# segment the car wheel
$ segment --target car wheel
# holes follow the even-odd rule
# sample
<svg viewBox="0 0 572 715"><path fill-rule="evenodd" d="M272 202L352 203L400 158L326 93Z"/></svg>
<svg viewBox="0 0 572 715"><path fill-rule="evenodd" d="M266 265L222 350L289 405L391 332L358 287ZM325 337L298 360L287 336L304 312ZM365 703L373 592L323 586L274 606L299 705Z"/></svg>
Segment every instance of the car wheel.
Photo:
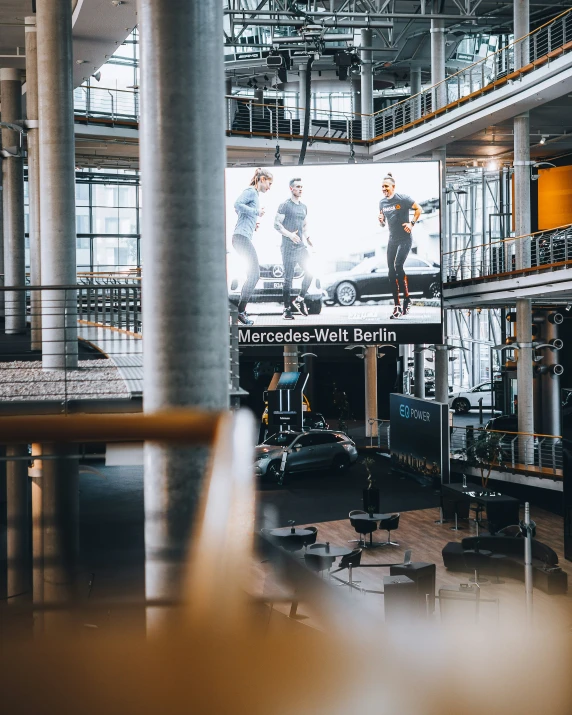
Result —
<svg viewBox="0 0 572 715"><path fill-rule="evenodd" d="M335 457L333 461L333 468L337 471L344 471L348 468L350 464L350 460L348 454L340 454Z"/></svg>
<svg viewBox="0 0 572 715"><path fill-rule="evenodd" d="M465 414L469 412L471 406L469 401L465 398L458 398L453 402L452 406L457 414Z"/></svg>
<svg viewBox="0 0 572 715"><path fill-rule="evenodd" d="M441 284L437 281L433 281L429 286L426 291L425 296L428 298L441 298Z"/></svg>
<svg viewBox="0 0 572 715"><path fill-rule="evenodd" d="M357 298L357 293L356 288L354 284L348 281L344 281L340 283L336 290L336 298L339 304L345 306L350 306L354 304Z"/></svg>
<svg viewBox="0 0 572 715"><path fill-rule="evenodd" d="M284 475L280 468L282 463L279 461L273 461L268 466L266 474L269 480L281 485L283 482Z"/></svg>
<svg viewBox="0 0 572 715"><path fill-rule="evenodd" d="M322 309L322 300L313 300L311 301L306 301L306 306L307 304L309 315L317 315L321 313Z"/></svg>

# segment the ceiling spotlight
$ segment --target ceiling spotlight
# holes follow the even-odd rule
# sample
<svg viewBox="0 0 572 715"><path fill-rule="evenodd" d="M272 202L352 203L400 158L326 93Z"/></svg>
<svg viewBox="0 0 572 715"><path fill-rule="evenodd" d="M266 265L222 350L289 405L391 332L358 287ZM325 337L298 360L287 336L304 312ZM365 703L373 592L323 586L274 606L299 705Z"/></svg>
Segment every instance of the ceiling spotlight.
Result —
<svg viewBox="0 0 572 715"><path fill-rule="evenodd" d="M542 145L546 143L547 137L546 135L542 135L539 143Z"/></svg>
<svg viewBox="0 0 572 715"><path fill-rule="evenodd" d="M264 77L264 79L267 83L269 80L269 79L268 75L265 74Z"/></svg>
<svg viewBox="0 0 572 715"><path fill-rule="evenodd" d="M82 59L78 59L77 61L76 59L76 64L79 65L83 64L88 63L88 60Z"/></svg>
<svg viewBox="0 0 572 715"><path fill-rule="evenodd" d="M565 308L566 313L567 312L571 312L570 311L572 308L572 304L568 303Z"/></svg>
<svg viewBox="0 0 572 715"><path fill-rule="evenodd" d="M111 0L111 4L116 7L120 6L124 4L124 0Z"/></svg>
<svg viewBox="0 0 572 715"><path fill-rule="evenodd" d="M98 71L91 75L98 83L100 81L101 77L101 73L102 72Z"/></svg>

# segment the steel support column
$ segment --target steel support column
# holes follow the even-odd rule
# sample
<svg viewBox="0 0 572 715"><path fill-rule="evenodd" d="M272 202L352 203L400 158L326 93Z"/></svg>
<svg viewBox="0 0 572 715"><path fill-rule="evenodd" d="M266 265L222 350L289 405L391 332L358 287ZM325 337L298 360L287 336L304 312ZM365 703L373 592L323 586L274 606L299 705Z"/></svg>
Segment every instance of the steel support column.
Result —
<svg viewBox="0 0 572 715"><path fill-rule="evenodd" d="M514 118L514 205L513 212L515 224L515 236L525 236L531 233L530 182L530 148L529 113L527 112ZM527 268L531 266L530 247L530 237L516 242L516 253L515 260L517 269Z"/></svg>
<svg viewBox="0 0 572 715"><path fill-rule="evenodd" d="M449 352L446 345L436 345L435 358L435 402L448 403L448 375L449 359L448 361Z"/></svg>
<svg viewBox="0 0 572 715"><path fill-rule="evenodd" d="M378 433L378 423L373 421L371 424L369 420L377 420L378 416L377 381L377 353L378 349L376 345L369 345L365 347L364 361L365 381L365 433L366 437L377 437Z"/></svg>
<svg viewBox="0 0 572 715"><path fill-rule="evenodd" d="M423 399L425 398L425 354L424 345L420 344L414 344L414 396Z"/></svg>
<svg viewBox="0 0 572 715"><path fill-rule="evenodd" d="M28 123L27 145L28 149L28 178L30 280L32 286L41 284L41 264L39 162L39 130L37 125L38 115L38 82L36 16L25 17L26 77L26 111ZM31 350L41 350L42 346L41 325L41 291L32 291L30 297L31 343Z"/></svg>
<svg viewBox="0 0 572 715"><path fill-rule="evenodd" d="M410 85L411 97L414 97L420 94L422 86L421 79L421 67L419 66L412 65L410 69ZM413 102L412 113L412 118L413 120L421 118L421 97L416 97Z"/></svg>
<svg viewBox="0 0 572 715"><path fill-rule="evenodd" d="M554 370L554 366L558 364L559 351L545 347L542 351L544 358L540 365L548 370L540 376L542 391L542 432L545 434L558 436L562 434L561 427L561 400L560 377ZM546 320L544 336L547 342L558 340L558 325L549 313Z"/></svg>
<svg viewBox="0 0 572 715"><path fill-rule="evenodd" d="M72 70L72 12L69 0L37 0L38 117L39 123L41 213L40 217L42 281L44 285L53 286L76 284L75 169L75 153ZM44 369L63 369L77 366L77 301L75 291L53 290L42 293L42 362Z"/></svg>
<svg viewBox="0 0 572 715"><path fill-rule="evenodd" d="M305 110L305 106L306 80L307 70L305 65L300 65L298 69L299 82L299 86L297 98L298 108L298 118L300 121L300 134L303 134L303 125Z"/></svg>
<svg viewBox="0 0 572 715"><path fill-rule="evenodd" d="M433 19L431 23L430 33L431 37L431 85L440 85L433 90L432 100L433 104L432 110L435 110L447 104L447 89L444 81L446 77L445 57L445 35L446 31L443 19Z"/></svg>
<svg viewBox="0 0 572 715"><path fill-rule="evenodd" d="M533 379L532 346L532 313L531 300L519 298L516 302L516 331L517 341L520 346L518 351L517 370L518 404L518 432L523 433L534 433ZM533 437L527 438L521 436L519 440L519 461L523 464L531 463L533 459Z"/></svg>
<svg viewBox="0 0 572 715"><path fill-rule="evenodd" d="M283 347L284 369L285 372L298 372L299 368L298 349L297 344L285 344Z"/></svg>
<svg viewBox="0 0 572 715"><path fill-rule="evenodd" d="M224 130L224 72L220 41L223 31L222 3L181 0L139 0L141 68L141 165L144 212L142 230L143 259L144 387L146 412L173 407L200 407L219 410L229 407L229 312L226 284L224 184L225 151ZM147 443L145 450L144 498L145 502L146 593L148 598L180 598L189 536L209 451ZM163 609L148 613L148 628L152 630L170 615ZM203 108L209 107L208 122Z"/></svg>
<svg viewBox="0 0 572 715"><path fill-rule="evenodd" d="M362 127L362 139L371 139L373 135L371 114L373 114L373 67L372 60L373 54L371 50L361 50L360 54L362 63L361 66L361 109L362 117L361 121ZM361 45L365 47L371 48L373 33L371 29L362 29L361 34Z"/></svg>
<svg viewBox="0 0 572 715"><path fill-rule="evenodd" d="M14 130L2 128L2 143L4 151L9 155L2 159L3 187L4 265L5 285L23 288L26 280L25 251L24 199L24 181L21 133ZM21 123L23 118L21 70L12 68L0 69L0 84L2 121L14 124ZM26 332L26 296L23 290L5 293L5 334L16 334Z"/></svg>

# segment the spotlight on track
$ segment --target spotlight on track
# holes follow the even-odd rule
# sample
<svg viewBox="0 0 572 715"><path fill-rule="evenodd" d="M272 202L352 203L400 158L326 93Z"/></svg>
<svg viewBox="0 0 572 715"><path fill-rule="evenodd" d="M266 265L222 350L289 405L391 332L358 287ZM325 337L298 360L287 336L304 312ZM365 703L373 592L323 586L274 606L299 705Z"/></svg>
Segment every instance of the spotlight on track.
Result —
<svg viewBox="0 0 572 715"><path fill-rule="evenodd" d="M539 143L542 145L544 145L546 143L547 137L546 135L542 135Z"/></svg>

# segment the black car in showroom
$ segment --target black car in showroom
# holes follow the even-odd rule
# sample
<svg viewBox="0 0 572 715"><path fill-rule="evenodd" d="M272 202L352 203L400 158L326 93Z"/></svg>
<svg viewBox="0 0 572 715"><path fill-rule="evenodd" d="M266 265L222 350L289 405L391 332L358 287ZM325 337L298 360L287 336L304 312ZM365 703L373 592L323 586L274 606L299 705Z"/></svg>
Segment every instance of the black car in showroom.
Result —
<svg viewBox="0 0 572 715"><path fill-rule="evenodd" d="M391 297L392 289L388 275L388 268L385 256L376 256L364 260L350 270L328 274L322 278L322 286L327 295L325 299L327 304L338 304L344 306L350 306L359 300L381 299ZM441 281L439 264L421 258L411 253L407 258L405 264L405 271L408 277L410 295L417 297L439 298L441 294Z"/></svg>

